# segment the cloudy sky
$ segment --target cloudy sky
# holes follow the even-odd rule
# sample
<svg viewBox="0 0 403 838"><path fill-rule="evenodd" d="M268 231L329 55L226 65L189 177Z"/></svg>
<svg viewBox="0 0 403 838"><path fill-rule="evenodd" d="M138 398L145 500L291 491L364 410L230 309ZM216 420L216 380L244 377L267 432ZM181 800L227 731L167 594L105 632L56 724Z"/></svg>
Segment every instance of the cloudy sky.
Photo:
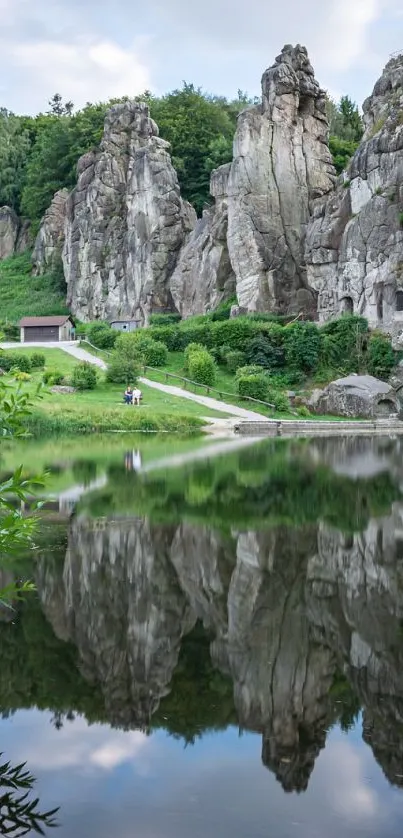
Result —
<svg viewBox="0 0 403 838"><path fill-rule="evenodd" d="M286 3L276 0L146 0L0 0L0 51L3 69L0 79L0 105L16 112L33 113L46 109L48 100L55 91L79 105L113 96L137 94L147 88L156 93L166 92L187 80L211 92L232 95L240 88L252 94L258 94L262 71L271 64L285 42L306 44L319 82L336 97L347 92L360 104L369 93L391 53L403 48L403 10L401 0L292 0Z"/></svg>

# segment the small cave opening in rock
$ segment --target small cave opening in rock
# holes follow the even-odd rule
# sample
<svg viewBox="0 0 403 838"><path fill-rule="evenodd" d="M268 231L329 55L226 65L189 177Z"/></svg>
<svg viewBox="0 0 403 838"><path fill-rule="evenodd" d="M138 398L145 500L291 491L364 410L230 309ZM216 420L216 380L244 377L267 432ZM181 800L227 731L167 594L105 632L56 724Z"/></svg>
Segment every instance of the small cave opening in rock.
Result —
<svg viewBox="0 0 403 838"><path fill-rule="evenodd" d="M384 310L383 289L379 289L377 299L377 317L379 322L383 322Z"/></svg>
<svg viewBox="0 0 403 838"><path fill-rule="evenodd" d="M353 300L351 297L347 296L341 300L341 313L344 314L353 314L354 312L354 305Z"/></svg>
<svg viewBox="0 0 403 838"><path fill-rule="evenodd" d="M301 116L309 115L311 111L311 97L307 95L301 94L300 96L298 108L298 115Z"/></svg>
<svg viewBox="0 0 403 838"><path fill-rule="evenodd" d="M403 312L403 290L400 290L396 292L396 301L395 308L397 312Z"/></svg>
<svg viewBox="0 0 403 838"><path fill-rule="evenodd" d="M396 406L393 401L388 399L384 399L379 402L376 407L376 415L383 417L388 417L392 414L396 414Z"/></svg>

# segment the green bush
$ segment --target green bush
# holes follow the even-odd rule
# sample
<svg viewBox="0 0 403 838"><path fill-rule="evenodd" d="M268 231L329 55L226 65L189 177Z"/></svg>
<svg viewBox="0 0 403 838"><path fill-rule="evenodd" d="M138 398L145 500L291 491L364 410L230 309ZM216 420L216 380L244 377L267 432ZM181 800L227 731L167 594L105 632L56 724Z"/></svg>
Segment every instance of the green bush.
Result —
<svg viewBox="0 0 403 838"><path fill-rule="evenodd" d="M184 354L184 371L186 375L189 374L189 363L191 355L196 352L201 352L205 351L205 347L200 344L196 343L190 343L186 348Z"/></svg>
<svg viewBox="0 0 403 838"><path fill-rule="evenodd" d="M241 367L245 364L245 355L242 351L236 350L230 350L227 355L226 359L227 365L229 372L234 373Z"/></svg>
<svg viewBox="0 0 403 838"><path fill-rule="evenodd" d="M391 345L390 340L383 334L375 331L371 336L368 343L367 358L367 368L369 373L374 376L383 379L387 379L390 375L393 368L396 362L396 357Z"/></svg>
<svg viewBox="0 0 403 838"><path fill-rule="evenodd" d="M236 370L236 379L246 376L255 375L260 375L264 374L267 377L266 371L259 365L255 364L252 364L240 367Z"/></svg>
<svg viewBox="0 0 403 838"><path fill-rule="evenodd" d="M115 344L115 349L112 354L108 366L106 379L111 382L132 385L136 382L138 375L140 374L142 362L142 355L138 343L134 336L134 333L129 334L121 333L118 337Z"/></svg>
<svg viewBox="0 0 403 838"><path fill-rule="evenodd" d="M224 302L220 303L218 307L211 313L211 321L221 321L229 319L232 306L237 304L237 299L234 294L231 298Z"/></svg>
<svg viewBox="0 0 403 838"><path fill-rule="evenodd" d="M163 327L175 324L181 321L181 314L172 312L174 313L158 314L152 314L149 319L149 321L151 326L163 326Z"/></svg>
<svg viewBox="0 0 403 838"><path fill-rule="evenodd" d="M167 348L163 342L150 339L149 340L142 351L143 358L146 365L153 367L162 367L166 365L168 360L168 352Z"/></svg>
<svg viewBox="0 0 403 838"><path fill-rule="evenodd" d="M24 372L31 372L31 361L29 356L22 352L4 352L0 350L0 367L7 372L14 368Z"/></svg>
<svg viewBox="0 0 403 838"><path fill-rule="evenodd" d="M331 321L321 328L322 343L320 364L323 368L338 369L347 372L359 372L362 365L368 337L368 323L366 319L357 315L346 315Z"/></svg>
<svg viewBox="0 0 403 838"><path fill-rule="evenodd" d="M169 326L151 326L145 330L148 336L149 337L160 342L164 343L169 351L177 351L181 349L180 331L178 327L174 325Z"/></svg>
<svg viewBox="0 0 403 838"><path fill-rule="evenodd" d="M42 355L44 354L37 352L35 352L30 355L31 367L33 369L43 368L45 365L45 355Z"/></svg>
<svg viewBox="0 0 403 838"><path fill-rule="evenodd" d="M21 371L16 368L12 368L11 373L17 382L25 382L29 381L31 377L29 373Z"/></svg>
<svg viewBox="0 0 403 838"><path fill-rule="evenodd" d="M95 389L97 382L97 375L94 366L87 362L81 362L74 367L71 379L72 386L81 391L84 390L91 390Z"/></svg>
<svg viewBox="0 0 403 838"><path fill-rule="evenodd" d="M43 382L50 386L54 386L61 385L64 381L64 374L60 371L56 370L52 370L48 369L43 374Z"/></svg>
<svg viewBox="0 0 403 838"><path fill-rule="evenodd" d="M20 329L15 323L11 323L7 321L0 320L0 331L4 336L4 341L20 341Z"/></svg>
<svg viewBox="0 0 403 838"><path fill-rule="evenodd" d="M198 383L210 386L214 386L216 370L214 360L207 350L204 349L197 352L191 352L189 359L189 375L190 379Z"/></svg>
<svg viewBox="0 0 403 838"><path fill-rule="evenodd" d="M261 332L261 323L256 323L245 317L240 317L229 320L215 322L211 324L211 335L212 345L218 347L226 345L232 350L245 351L248 343L255 334Z"/></svg>
<svg viewBox="0 0 403 838"><path fill-rule="evenodd" d="M245 355L247 363L258 364L268 370L273 371L283 368L285 364L285 357L283 343L285 331L283 327L279 326L274 326L269 329L266 334L261 333L252 338L247 344Z"/></svg>
<svg viewBox="0 0 403 838"><path fill-rule="evenodd" d="M269 388L269 382L267 376L263 373L243 375L237 378L237 382L238 392L241 397L248 397L259 400L266 401Z"/></svg>
<svg viewBox="0 0 403 838"><path fill-rule="evenodd" d="M303 371L305 373L309 373L317 367L319 361L321 350L321 334L315 323L306 322L304 323L297 322L285 328L285 355L288 367Z"/></svg>
<svg viewBox="0 0 403 838"><path fill-rule="evenodd" d="M179 332L180 349L185 349L190 343L198 343L209 349L213 344L212 339L211 326L210 322L206 319L202 322L198 319L192 318L182 323L178 330Z"/></svg>
<svg viewBox="0 0 403 838"><path fill-rule="evenodd" d="M290 412L290 404L289 399L286 394L282 391L275 388L269 386L266 399L269 403L274 404L276 410L280 412Z"/></svg>
<svg viewBox="0 0 403 838"><path fill-rule="evenodd" d="M119 333L111 328L107 322L94 322L89 325L86 331L86 335L90 343L91 343L98 348L103 349L112 349L115 345Z"/></svg>

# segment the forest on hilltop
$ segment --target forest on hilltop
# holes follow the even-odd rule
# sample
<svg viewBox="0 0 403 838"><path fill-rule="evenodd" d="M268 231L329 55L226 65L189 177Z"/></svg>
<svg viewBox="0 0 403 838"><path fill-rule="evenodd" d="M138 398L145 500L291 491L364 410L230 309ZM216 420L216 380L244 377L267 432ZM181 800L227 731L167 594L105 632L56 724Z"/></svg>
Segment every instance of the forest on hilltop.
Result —
<svg viewBox="0 0 403 838"><path fill-rule="evenodd" d="M72 189L76 182L76 165L80 156L99 145L102 135L106 110L123 99L87 105L76 112L72 101L64 102L60 94L55 94L49 102L48 111L33 117L14 114L0 107L0 206L7 205L31 221L35 233L42 217L57 190L64 188ZM161 137L170 142L173 163L177 170L182 196L193 204L200 215L205 205L211 202L209 186L211 170L232 159L232 146L237 117L241 110L259 102L240 90L236 99L207 94L192 84L183 83L183 87L158 98L147 91L137 99L148 102L152 118L158 123ZM347 95L337 104L328 97L327 106L330 129L329 144L338 174L344 169L359 143L362 135L362 121L357 107Z"/></svg>

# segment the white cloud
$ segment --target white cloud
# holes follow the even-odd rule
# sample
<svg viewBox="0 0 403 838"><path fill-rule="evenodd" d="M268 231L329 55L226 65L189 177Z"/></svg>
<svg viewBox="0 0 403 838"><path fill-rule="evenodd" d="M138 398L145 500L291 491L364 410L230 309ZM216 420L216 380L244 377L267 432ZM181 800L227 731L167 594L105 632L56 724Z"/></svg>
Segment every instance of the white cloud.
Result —
<svg viewBox="0 0 403 838"><path fill-rule="evenodd" d="M347 71L364 54L369 27L376 21L381 12L379 0L337 0L332 6L321 28L316 48L317 60L326 67L328 71Z"/></svg>
<svg viewBox="0 0 403 838"><path fill-rule="evenodd" d="M134 42L130 48L125 48L108 39L89 39L84 37L68 43L63 43L56 40L48 40L10 44L2 43L2 55L9 68L14 67L20 76L30 80L29 89L24 85L16 95L19 102L18 110L30 109L43 109L52 92L58 91L64 98L73 100L76 106L82 106L88 101L97 101L124 95L135 95L150 87L150 76L146 65L141 56L144 46L144 41Z"/></svg>
<svg viewBox="0 0 403 838"><path fill-rule="evenodd" d="M375 817L379 812L379 803L377 794L374 789L369 786L365 778L367 766L366 759L367 755L365 749L353 747L348 741L333 741L327 748L326 757L337 770L337 781L329 783L326 790L333 809L346 818L362 822Z"/></svg>
<svg viewBox="0 0 403 838"><path fill-rule="evenodd" d="M151 742L150 738L140 731L127 732L115 730L105 725L96 724L89 726L83 717L78 717L72 722L67 722L56 734L45 715L40 716L37 724L32 725L32 719L27 715L26 725L29 732L29 737L21 737L19 744L20 753L13 752L13 759L27 761L31 770L56 771L71 768L82 774L96 770L111 771L124 763L131 763L136 772L143 775L147 772L149 750ZM57 739L57 747L55 747L55 735Z"/></svg>

